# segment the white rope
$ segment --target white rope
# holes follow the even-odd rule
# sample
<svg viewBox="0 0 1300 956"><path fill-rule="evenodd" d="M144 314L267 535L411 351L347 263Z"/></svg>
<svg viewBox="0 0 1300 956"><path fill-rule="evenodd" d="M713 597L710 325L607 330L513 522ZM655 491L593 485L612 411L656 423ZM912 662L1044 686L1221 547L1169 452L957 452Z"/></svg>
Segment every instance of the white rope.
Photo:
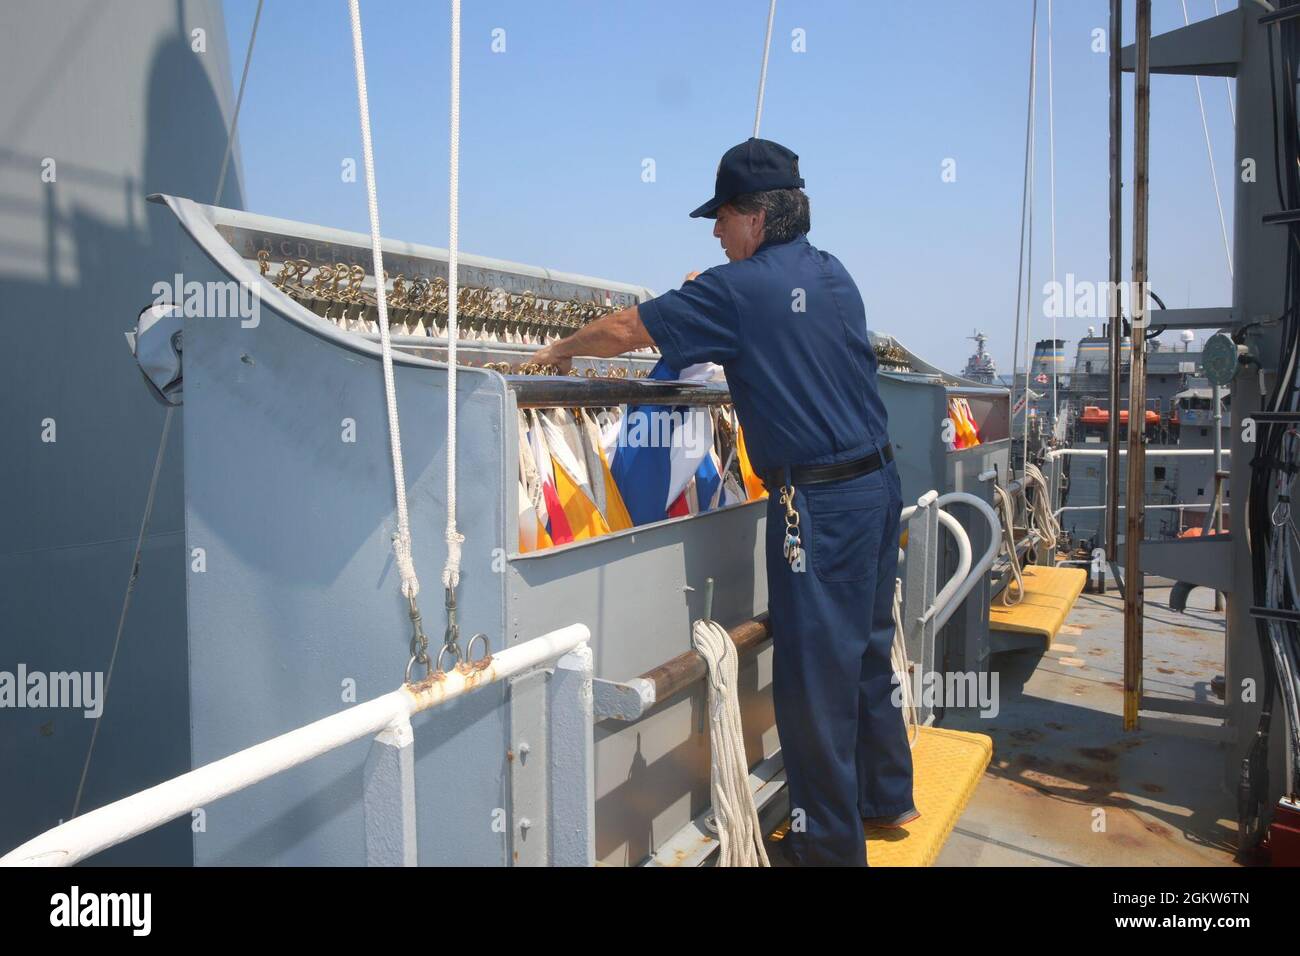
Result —
<svg viewBox="0 0 1300 956"><path fill-rule="evenodd" d="M359 5L358 0L349 0L349 5L368 203L377 308L379 321L384 383L397 513L398 528L393 537L393 546L403 594L409 600L419 593L419 585L411 554L411 544L398 413L394 380L386 298L386 285L381 246L378 205Z"/></svg>
<svg viewBox="0 0 1300 956"><path fill-rule="evenodd" d="M155 502L161 468L168 442L175 406L169 405L166 410L160 438L134 552L132 564L122 603L116 634L105 679L105 684L100 705L100 716L95 720L90 741L75 796L70 818L74 818L78 815L102 720L103 710L109 693L133 593L140 573L143 544L148 531Z"/></svg>
<svg viewBox="0 0 1300 956"><path fill-rule="evenodd" d="M122 603L114 642L106 674L100 717L95 721L76 792L70 818L75 818L78 814L96 745L104 708L112 680L135 586L141 569L143 544L151 521L163 457L167 446L175 408L169 405L166 411L144 510ZM264 0L259 0L252 26L234 109L228 131L226 145L213 200L214 205L220 202L245 90Z"/></svg>
<svg viewBox="0 0 1300 956"><path fill-rule="evenodd" d="M258 0L239 87L218 179L213 204L218 204L223 190L230 158L232 154L233 144L242 103L264 0Z"/></svg>
<svg viewBox="0 0 1300 956"><path fill-rule="evenodd" d="M763 842L763 834L751 791L737 690L738 658L735 646L726 630L712 621L695 621L692 633L693 644L708 666L708 706L712 755L711 776L712 801L720 846L719 866L732 867L770 866Z"/></svg>
<svg viewBox="0 0 1300 956"><path fill-rule="evenodd" d="M1235 107L1232 86L1232 81L1230 77L1224 77L1230 115L1234 128L1236 123L1235 114ZM1217 0L1213 0L1213 7L1216 16L1220 15Z"/></svg>
<svg viewBox="0 0 1300 956"><path fill-rule="evenodd" d="M1024 484L1029 515L1028 519L1029 529L1049 551L1054 552L1062 532L1059 522L1052 511L1047 480L1039 468L1031 463L1024 462L1022 480ZM1009 585L1002 594L1002 603L1007 606L1019 604L1025 594L1022 572L1014 536L1014 507L1010 494L996 483L994 487L1003 527L1003 539L1007 550L1016 587L1015 593ZM1031 497L1028 493L1032 487L1034 493Z"/></svg>
<svg viewBox="0 0 1300 956"><path fill-rule="evenodd" d="M1041 470L1032 464L1026 463L1023 470L1023 479L1026 484L1026 491L1033 487L1034 493L1030 502L1030 527L1035 530L1046 548L1054 552L1062 533L1060 523L1052 510L1047 480Z"/></svg>
<svg viewBox="0 0 1300 956"><path fill-rule="evenodd" d="M460 115L460 0L451 0L450 148L449 195L448 327L448 389L446 526L447 559L442 576L444 587L454 589L459 583L461 548L465 537L457 531L457 502L456 479L457 449L457 380L459 216L458 202Z"/></svg>
<svg viewBox="0 0 1300 956"><path fill-rule="evenodd" d="M1003 530L1003 539L1008 555L1016 587L1013 600L1012 588L1008 585L1004 590L1000 598L1005 606L1014 606L1020 603L1024 595L1024 584L1014 536L1014 516L1011 498L1008 492L996 483L994 489L998 502Z"/></svg>
<svg viewBox="0 0 1300 956"><path fill-rule="evenodd" d="M893 615L895 631L891 652L891 667L900 685L902 701L902 708L910 746L914 746L919 732L918 714L911 676L904 631L902 626L903 602L901 579L896 578L893 605Z"/></svg>
<svg viewBox="0 0 1300 956"><path fill-rule="evenodd" d="M1026 164L1028 183L1024 213L1028 228L1028 241L1026 245L1026 262L1024 266L1024 288L1026 292L1024 307L1024 424L1022 431L1021 461L1030 460L1030 374L1032 367L1030 356L1030 347L1034 341L1034 296L1031 291L1034 287L1034 172L1037 126L1037 92L1039 88L1039 32L1036 27L1039 20L1039 0L1034 0L1034 13L1031 18L1035 28L1030 40L1030 133L1028 137L1028 157Z"/></svg>
<svg viewBox="0 0 1300 956"><path fill-rule="evenodd" d="M1217 206L1228 269L1230 278L1234 275L1231 248L1215 165L1211 140L1199 76L1194 76L1195 86L1203 129L1214 192ZM1182 0L1182 8L1185 22L1185 26L1190 24L1186 0ZM1229 100L1231 109L1231 91L1229 87Z"/></svg>
<svg viewBox="0 0 1300 956"><path fill-rule="evenodd" d="M1050 216L1050 236L1051 270L1053 284L1057 281L1056 236L1055 148L1054 143L1054 69L1052 36L1053 32L1053 0L1048 0L1047 19L1049 144ZM1056 309L1054 310L1052 320L1052 337L1053 343L1051 351L1052 373L1052 426L1055 431L1058 414L1058 365L1056 353L1057 325Z"/></svg>
<svg viewBox="0 0 1300 956"><path fill-rule="evenodd" d="M766 29L757 98L756 111L753 132L753 138L758 138L763 105L767 71L776 4L776 0L770 0Z"/></svg>
<svg viewBox="0 0 1300 956"><path fill-rule="evenodd" d="M1033 106L1031 95L1034 77L1033 72L1033 61L1031 56L1029 77L1030 93L1027 93L1027 107L1024 155L1024 168L1022 176L1022 201L1018 258L1017 294L1012 345L1011 367L1013 371L1012 387L1014 388L1014 373L1017 362L1019 342L1022 297L1024 293L1024 256L1026 213L1028 200L1029 182L1030 147L1032 134ZM1031 24L1031 55L1036 34L1036 5L1034 6L1035 16Z"/></svg>

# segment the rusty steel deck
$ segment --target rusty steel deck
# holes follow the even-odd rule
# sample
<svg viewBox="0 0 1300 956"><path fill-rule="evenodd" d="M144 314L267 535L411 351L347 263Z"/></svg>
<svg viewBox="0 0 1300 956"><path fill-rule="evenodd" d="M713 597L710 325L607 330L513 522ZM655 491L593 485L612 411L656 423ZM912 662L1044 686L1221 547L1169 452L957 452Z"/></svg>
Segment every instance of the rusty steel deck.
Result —
<svg viewBox="0 0 1300 956"><path fill-rule="evenodd" d="M937 865L1011 865L1232 866L1236 835L1235 799L1223 783L1223 743L1152 729L1153 720L1133 734L1122 730L1123 602L1113 590L1105 595L1082 594L1052 646L1044 651L1016 651L996 655L993 666L1000 671L1000 709L995 717L981 718L976 711L948 711L942 726L988 733L994 740L994 758L940 857ZM1146 603L1145 678L1147 695L1193 701L1215 702L1211 681L1223 672L1224 623L1208 590L1194 590L1185 615L1168 610L1169 587L1150 583Z"/></svg>

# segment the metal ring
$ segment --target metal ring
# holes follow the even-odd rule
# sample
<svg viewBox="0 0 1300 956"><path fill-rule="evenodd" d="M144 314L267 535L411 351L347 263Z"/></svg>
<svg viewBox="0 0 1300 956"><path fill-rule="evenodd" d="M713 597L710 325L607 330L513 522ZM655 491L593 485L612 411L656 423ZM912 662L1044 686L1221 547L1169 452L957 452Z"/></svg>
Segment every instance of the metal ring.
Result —
<svg viewBox="0 0 1300 956"><path fill-rule="evenodd" d="M437 659L437 670L445 673L446 669L443 666L443 656L449 650L454 654L457 664L461 661L461 653L457 644L444 644L439 651Z"/></svg>
<svg viewBox="0 0 1300 956"><path fill-rule="evenodd" d="M484 633L480 632L473 635L470 639L467 645L465 657L468 662L472 663L489 658L491 655L489 637ZM472 651L475 642L481 639L484 647L484 653L482 657L477 659L473 658Z"/></svg>
<svg viewBox="0 0 1300 956"><path fill-rule="evenodd" d="M412 655L406 665L404 682L407 684L412 684L412 671L415 665L420 658L420 655ZM432 673L428 657L424 654L425 675L426 680Z"/></svg>

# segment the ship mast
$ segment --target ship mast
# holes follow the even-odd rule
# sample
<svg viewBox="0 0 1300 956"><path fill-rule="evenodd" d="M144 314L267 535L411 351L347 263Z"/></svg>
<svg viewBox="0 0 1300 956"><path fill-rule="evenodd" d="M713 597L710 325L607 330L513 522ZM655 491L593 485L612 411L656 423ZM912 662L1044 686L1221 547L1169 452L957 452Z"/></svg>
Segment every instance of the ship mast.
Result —
<svg viewBox="0 0 1300 956"><path fill-rule="evenodd" d="M1124 692L1123 723L1126 730L1137 730L1142 691L1144 586L1141 562L1141 546L1145 530L1145 397L1146 375L1145 331L1148 312L1146 287L1147 277L1148 179L1149 153L1151 0L1136 0L1133 248L1131 305L1132 325L1130 356L1127 483L1124 602Z"/></svg>
<svg viewBox="0 0 1300 956"><path fill-rule="evenodd" d="M1105 528L1107 559L1113 567L1118 558L1119 439L1120 364L1122 355L1121 276L1122 218L1121 188L1122 184L1121 152L1122 128L1121 75L1122 15L1122 0L1110 0L1109 117L1110 130L1109 157L1109 280L1110 301L1108 334L1109 344L1109 409Z"/></svg>

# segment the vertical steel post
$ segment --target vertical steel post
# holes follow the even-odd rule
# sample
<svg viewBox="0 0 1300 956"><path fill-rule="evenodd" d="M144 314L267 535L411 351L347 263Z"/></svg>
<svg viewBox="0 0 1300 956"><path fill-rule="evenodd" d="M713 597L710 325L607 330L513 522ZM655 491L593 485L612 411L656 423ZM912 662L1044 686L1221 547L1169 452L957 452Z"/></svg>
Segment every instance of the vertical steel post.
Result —
<svg viewBox="0 0 1300 956"><path fill-rule="evenodd" d="M1110 0L1109 55L1109 271L1110 292L1108 336L1109 340L1109 393L1108 454L1106 468L1105 546L1108 560L1114 564L1118 558L1119 443L1120 365L1122 357L1122 328L1120 287L1122 280L1122 171L1121 167L1122 117L1121 49L1122 45L1122 0Z"/></svg>
<svg viewBox="0 0 1300 956"><path fill-rule="evenodd" d="M1223 481L1218 477L1222 471L1222 387L1215 382L1212 387L1214 442L1213 466L1214 470L1214 497L1212 505L1214 513L1214 530L1217 535L1222 535L1224 529L1222 509L1223 495ZM1221 612L1224 608L1224 594L1216 589L1214 597L1214 609Z"/></svg>
<svg viewBox="0 0 1300 956"><path fill-rule="evenodd" d="M399 725L385 730L374 738L365 764L363 776L363 799L367 866L417 866L413 731L408 720Z"/></svg>
<svg viewBox="0 0 1300 956"><path fill-rule="evenodd" d="M1281 59L1270 62L1269 49L1285 26L1260 26L1265 7L1250 1L1237 7L1242 31L1241 58L1236 74L1237 102L1235 165L1240 171L1248 162L1254 176L1236 175L1234 194L1233 300L1231 312L1236 323L1247 323L1244 342L1269 372L1276 372L1280 348L1280 324L1255 324L1260 320L1280 316L1284 311L1289 228L1265 223L1263 216L1281 211L1275 183L1280 172L1274 138L1275 108L1271 91L1275 80L1279 93L1287 78L1272 73L1285 67ZM1236 729L1236 738L1226 756L1225 783L1234 789L1238 783L1242 759L1250 753L1265 695L1248 695L1241 692L1244 680L1260 685L1267 665L1261 654L1255 620L1249 612L1255 598L1250 578L1252 562L1251 541L1246 528L1247 508L1257 444L1248 441L1242 423L1262 406L1260 370L1250 369L1239 374L1231 385L1228 471L1231 491L1230 550L1238 584L1228 596L1228 635L1225 673L1230 721ZM1275 732L1271 780L1278 781L1282 746Z"/></svg>
<svg viewBox="0 0 1300 956"><path fill-rule="evenodd" d="M937 590L939 542L938 508L934 503L938 497L936 492L930 491L918 499L916 510L908 520L908 539L904 580L903 625L907 655L919 670L919 682L913 686L925 687L930 674L937 670L935 642L936 631L934 618L926 614L933 606ZM925 722L931 715L933 708L924 705L923 698L916 701L918 721Z"/></svg>
<svg viewBox="0 0 1300 956"><path fill-rule="evenodd" d="M1222 465L1222 387L1216 383L1212 385L1212 400L1214 408L1213 422L1214 426L1213 459L1215 476L1223 470ZM1214 505L1216 509L1215 525L1214 529L1218 534L1223 532L1221 489L1221 482L1216 487L1216 493Z"/></svg>
<svg viewBox="0 0 1300 956"><path fill-rule="evenodd" d="M585 642L558 660L549 681L548 806L550 846L549 866L595 866L595 833L594 810L595 798L593 672L593 654Z"/></svg>
<svg viewBox="0 0 1300 956"><path fill-rule="evenodd" d="M1124 729L1137 729L1142 686L1143 642L1143 582L1140 551L1144 534L1145 510L1145 334L1148 323L1147 278L1148 180L1149 158L1151 0L1136 0L1135 75L1133 256L1130 307L1133 316L1130 355L1130 371L1124 604L1125 608L1124 643ZM1116 408L1111 410L1112 419L1118 417Z"/></svg>

